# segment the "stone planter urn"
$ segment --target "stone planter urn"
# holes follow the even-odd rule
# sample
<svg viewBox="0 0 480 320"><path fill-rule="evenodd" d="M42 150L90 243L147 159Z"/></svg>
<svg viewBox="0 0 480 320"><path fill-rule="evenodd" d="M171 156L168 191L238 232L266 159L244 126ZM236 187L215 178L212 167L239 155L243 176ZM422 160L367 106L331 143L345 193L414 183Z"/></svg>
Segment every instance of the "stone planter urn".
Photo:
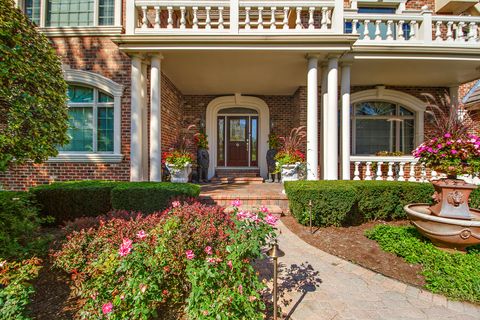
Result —
<svg viewBox="0 0 480 320"><path fill-rule="evenodd" d="M281 176L282 182L289 181L295 181L299 180L300 170L301 164L302 163L298 162L294 164L284 165L282 165L281 170Z"/></svg>
<svg viewBox="0 0 480 320"><path fill-rule="evenodd" d="M166 166L171 176L171 182L174 183L188 183L190 174L192 172L191 165L192 164L188 163L182 168L177 168L176 166L167 163Z"/></svg>

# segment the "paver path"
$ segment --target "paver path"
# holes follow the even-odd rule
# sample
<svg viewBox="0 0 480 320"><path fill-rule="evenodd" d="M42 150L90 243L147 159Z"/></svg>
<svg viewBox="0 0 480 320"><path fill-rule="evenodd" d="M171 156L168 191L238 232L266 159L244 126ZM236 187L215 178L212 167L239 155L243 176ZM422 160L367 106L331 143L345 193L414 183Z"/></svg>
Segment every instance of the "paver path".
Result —
<svg viewBox="0 0 480 320"><path fill-rule="evenodd" d="M284 305L283 312L289 314L289 319L300 320L343 319L386 319L390 320L399 319L456 319L461 320L480 319L480 307L467 303L450 301L445 298L389 278L326 253L306 243L294 234L279 221L279 229L281 233L279 240L280 248L287 254L278 260L281 262L281 280L280 288L282 295L280 302ZM264 262L261 269L265 271L272 265L268 266Z"/></svg>

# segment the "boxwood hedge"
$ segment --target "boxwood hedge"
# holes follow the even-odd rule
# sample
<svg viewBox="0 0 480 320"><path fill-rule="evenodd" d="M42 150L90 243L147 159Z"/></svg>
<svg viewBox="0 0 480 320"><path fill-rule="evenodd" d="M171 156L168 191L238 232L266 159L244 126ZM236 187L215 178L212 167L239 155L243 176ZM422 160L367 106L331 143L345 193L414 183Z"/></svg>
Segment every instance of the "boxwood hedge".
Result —
<svg viewBox="0 0 480 320"><path fill-rule="evenodd" d="M291 213L301 224L308 224L310 215L310 200L314 226L325 226L332 225L336 226L357 224L365 221L378 219L389 220L406 218L403 208L407 203L431 203L434 190L430 183L378 181L297 181L285 183L285 189L289 200ZM471 195L470 204L474 207L480 207L480 191L476 190Z"/></svg>
<svg viewBox="0 0 480 320"><path fill-rule="evenodd" d="M71 182L59 182L48 185L43 185L30 189L40 207L41 213L55 218L57 222L65 221L85 216L95 216L105 214L113 209L138 211L144 213L163 210L169 205L172 199L198 197L200 190L199 186L191 184L182 184L147 182L122 182L100 181L73 181Z"/></svg>

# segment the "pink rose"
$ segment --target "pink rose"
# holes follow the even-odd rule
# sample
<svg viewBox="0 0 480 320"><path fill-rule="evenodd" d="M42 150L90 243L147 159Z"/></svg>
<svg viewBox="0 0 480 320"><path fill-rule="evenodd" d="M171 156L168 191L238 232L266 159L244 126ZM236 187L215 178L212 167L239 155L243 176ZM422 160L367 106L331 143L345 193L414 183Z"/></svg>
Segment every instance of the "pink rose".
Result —
<svg viewBox="0 0 480 320"><path fill-rule="evenodd" d="M272 214L267 214L265 218L264 217L264 221L268 224L272 226L275 226L278 220L278 218Z"/></svg>
<svg viewBox="0 0 480 320"><path fill-rule="evenodd" d="M172 203L172 207L175 208L180 206L181 205L179 201L175 201L173 202Z"/></svg>
<svg viewBox="0 0 480 320"><path fill-rule="evenodd" d="M142 240L143 239L147 237L147 235L144 230L140 230L136 235L138 239Z"/></svg>
<svg viewBox="0 0 480 320"><path fill-rule="evenodd" d="M113 310L113 306L112 302L109 302L107 303L102 306L102 310L103 314L108 314L112 312Z"/></svg>
<svg viewBox="0 0 480 320"><path fill-rule="evenodd" d="M188 260L192 260L194 257L195 259L195 255L193 251L191 250L187 250L185 253Z"/></svg>
<svg viewBox="0 0 480 320"><path fill-rule="evenodd" d="M235 199L237 200L232 201L231 205L234 207L240 207L242 204L240 200L239 199Z"/></svg>
<svg viewBox="0 0 480 320"><path fill-rule="evenodd" d="M127 255L131 252L132 248L132 240L128 239L124 238L126 239L123 239L123 243L120 245L119 254L119 255L123 257Z"/></svg>
<svg viewBox="0 0 480 320"><path fill-rule="evenodd" d="M233 269L233 264L231 260L230 259L227 263L228 267L231 269Z"/></svg>
<svg viewBox="0 0 480 320"><path fill-rule="evenodd" d="M238 287L239 293L242 294L243 294L243 286L240 284Z"/></svg>
<svg viewBox="0 0 480 320"><path fill-rule="evenodd" d="M210 246L206 246L208 247L205 247L204 251L209 255L212 255L213 254L212 247Z"/></svg>

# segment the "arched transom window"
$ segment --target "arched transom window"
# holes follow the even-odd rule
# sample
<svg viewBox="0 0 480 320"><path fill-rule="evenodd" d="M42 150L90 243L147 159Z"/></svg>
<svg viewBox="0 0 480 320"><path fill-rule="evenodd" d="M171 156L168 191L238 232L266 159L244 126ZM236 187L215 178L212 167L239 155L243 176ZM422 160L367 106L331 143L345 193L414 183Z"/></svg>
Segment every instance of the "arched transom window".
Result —
<svg viewBox="0 0 480 320"><path fill-rule="evenodd" d="M69 125L68 134L70 138L70 142L59 149L64 152L79 152L102 153L114 153L114 97L96 88L82 85L69 85L68 89L69 107L68 113L69 115Z"/></svg>
<svg viewBox="0 0 480 320"><path fill-rule="evenodd" d="M402 152L409 155L415 146L416 117L415 112L400 104L386 101L365 101L352 104L352 155L373 155L380 151L397 152Z"/></svg>

